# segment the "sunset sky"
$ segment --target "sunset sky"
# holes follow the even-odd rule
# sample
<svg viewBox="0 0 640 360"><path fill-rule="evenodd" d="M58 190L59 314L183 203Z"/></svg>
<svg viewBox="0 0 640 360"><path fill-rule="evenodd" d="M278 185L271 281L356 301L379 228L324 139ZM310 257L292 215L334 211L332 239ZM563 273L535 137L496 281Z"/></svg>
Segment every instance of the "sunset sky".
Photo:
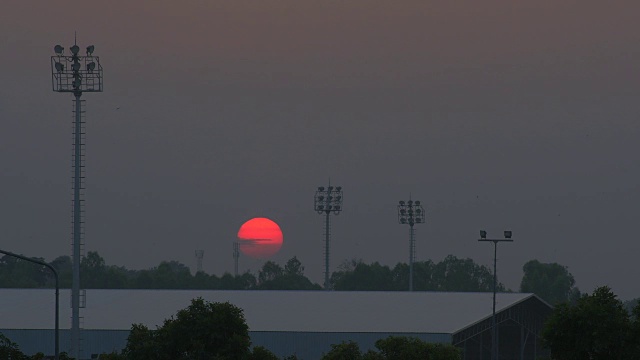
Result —
<svg viewBox="0 0 640 360"><path fill-rule="evenodd" d="M56 44L70 48L76 31L80 48L93 44L104 68L104 93L83 95L87 103L86 251L98 251L108 263L139 269L157 266L161 260L178 260L196 269L195 249L204 249L203 270L219 275L233 271L232 244L242 223L255 216L276 220L285 235L281 251L272 259L282 264L295 255L302 261L311 280L322 283L324 218L313 211L314 189L329 182L344 187L344 211L333 219L332 270L345 260L355 258L391 265L409 260L408 227L397 224L396 204L400 200L421 200L427 212L426 224L416 226L418 259L439 261L451 253L490 266L493 254L491 245L476 242L480 228L495 236L511 228L515 242L499 245L499 278L511 289L518 290L524 262L534 259L568 266L582 292L607 284L623 299L640 297L639 239L640 191L640 30L638 1L545 0L531 1L388 1L366 0L332 1L269 0L263 1L52 1L20 0L0 3L0 249L51 259L71 253L71 95L51 91L50 57ZM240 270L257 271L264 261L240 258Z"/></svg>

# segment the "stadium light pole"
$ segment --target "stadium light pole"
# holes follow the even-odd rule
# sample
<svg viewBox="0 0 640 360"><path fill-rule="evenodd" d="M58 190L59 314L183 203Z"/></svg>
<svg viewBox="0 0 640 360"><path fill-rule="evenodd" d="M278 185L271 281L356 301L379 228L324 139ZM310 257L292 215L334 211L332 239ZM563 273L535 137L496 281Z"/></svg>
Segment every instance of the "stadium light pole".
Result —
<svg viewBox="0 0 640 360"><path fill-rule="evenodd" d="M82 191L84 187L84 116L83 101L81 97L84 92L103 92L103 70L99 61L99 57L93 55L95 47L91 45L86 48L86 56L80 54L80 48L75 42L70 48L71 55L64 55L64 49L60 44L54 47L55 55L51 56L52 82L53 91L65 93L72 93L74 97L73 152L73 175L72 230L73 245L72 292L71 297L72 313L71 336L71 356L80 359L80 271L81 251L83 236L84 195Z"/></svg>
<svg viewBox="0 0 640 360"><path fill-rule="evenodd" d="M425 212L423 207L419 201L414 201L410 200L405 203L405 201L399 201L398 210L398 222L401 224L408 224L410 228L410 235L409 270L409 292L413 291L413 270L415 259L415 242L414 225L424 223L425 221Z"/></svg>
<svg viewBox="0 0 640 360"><path fill-rule="evenodd" d="M0 250L0 253L20 259L33 263L44 266L53 272L55 280L55 323L54 338L55 356L55 360L59 360L59 280L58 273L53 266L45 262L38 260L30 258L4 250Z"/></svg>
<svg viewBox="0 0 640 360"><path fill-rule="evenodd" d="M497 337L496 310L496 298L497 276L497 246L499 242L513 242L512 235L512 231L504 230L504 239L487 239L487 232L481 229L480 234L480 239L477 241L484 242L494 242L494 266L493 293L492 323L492 345L491 349L492 356L492 360L498 360Z"/></svg>
<svg viewBox="0 0 640 360"><path fill-rule="evenodd" d="M325 214L326 217L325 222L325 271L324 290L330 290L329 281L329 263L330 241L330 215L332 212L337 216L342 210L343 193L341 185L335 187L330 185L326 188L321 186L316 191L314 199L314 209L320 214Z"/></svg>

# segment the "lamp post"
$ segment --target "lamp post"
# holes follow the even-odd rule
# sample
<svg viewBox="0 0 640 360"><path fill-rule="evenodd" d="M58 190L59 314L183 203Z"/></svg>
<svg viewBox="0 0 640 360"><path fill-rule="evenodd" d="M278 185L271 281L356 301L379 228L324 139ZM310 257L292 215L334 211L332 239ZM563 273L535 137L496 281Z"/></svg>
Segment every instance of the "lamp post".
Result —
<svg viewBox="0 0 640 360"><path fill-rule="evenodd" d="M410 200L405 203L405 201L399 201L398 210L398 222L401 224L408 224L410 228L410 239L409 246L410 244L409 261L409 291L413 291L413 266L415 259L415 242L414 225L424 223L425 221L425 212L423 207L419 201L414 201Z"/></svg>
<svg viewBox="0 0 640 360"><path fill-rule="evenodd" d="M55 354L55 360L59 360L59 281L58 274L54 267L47 263L34 259L30 258L17 254L8 251L0 250L0 253L17 258L30 262L41 265L46 267L53 272L55 279L55 322L54 338Z"/></svg>
<svg viewBox="0 0 640 360"><path fill-rule="evenodd" d="M494 242L494 268L493 291L493 297L492 320L492 345L491 350L492 356L492 360L498 360L497 336L496 313L496 298L497 276L497 246L499 242L513 242L512 235L512 231L504 230L504 239L487 239L487 232L481 229L480 234L480 239L477 241L484 242Z"/></svg>
<svg viewBox="0 0 640 360"><path fill-rule="evenodd" d="M342 206L343 194L341 185L336 187L329 185L327 188L323 187L318 187L314 197L314 209L320 214L325 214L326 217L325 222L325 271L324 290L330 290L329 285L329 264L330 242L330 215L332 212L337 216L342 210Z"/></svg>
<svg viewBox="0 0 640 360"><path fill-rule="evenodd" d="M80 266L84 224L84 193L84 136L85 132L84 125L84 100L80 99L84 92L103 92L103 70L99 61L99 57L93 55L95 47L91 45L86 48L86 56L79 54L81 48L75 43L70 48L71 55L65 55L63 47L57 44L54 48L55 55L51 56L52 82L53 91L65 93L72 93L74 97L73 157L73 178L72 227L73 247L72 290L71 297L72 313L71 336L71 356L77 359L80 358L80 307L84 307L80 302Z"/></svg>

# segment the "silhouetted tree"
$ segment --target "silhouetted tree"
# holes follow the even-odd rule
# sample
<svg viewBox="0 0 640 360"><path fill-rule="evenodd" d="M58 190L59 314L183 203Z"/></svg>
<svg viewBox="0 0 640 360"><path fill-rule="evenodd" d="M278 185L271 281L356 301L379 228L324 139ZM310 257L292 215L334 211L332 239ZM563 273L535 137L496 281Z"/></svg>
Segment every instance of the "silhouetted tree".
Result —
<svg viewBox="0 0 640 360"><path fill-rule="evenodd" d="M599 287L590 295L586 294L579 298L575 304L561 303L555 307L543 329L542 336L554 359L571 360L617 360L639 358L631 354L638 346L639 338L633 336L638 328L637 315L634 322L630 319L629 313L625 310L621 301L617 299L608 287Z"/></svg>
<svg viewBox="0 0 640 360"><path fill-rule="evenodd" d="M552 305L556 305L560 303L579 299L580 291L575 286L575 281L573 275L568 271L567 267L556 263L541 263L537 260L531 260L523 266L524 275L521 282L520 289L521 292L530 292L535 294Z"/></svg>
<svg viewBox="0 0 640 360"><path fill-rule="evenodd" d="M247 326L241 309L229 303L211 303L198 298L193 300L188 307L179 311L175 316L165 320L162 326L155 331L151 331L143 325L133 325L124 352L127 359L136 360L179 360L202 359L244 359L250 355L249 349L250 343Z"/></svg>

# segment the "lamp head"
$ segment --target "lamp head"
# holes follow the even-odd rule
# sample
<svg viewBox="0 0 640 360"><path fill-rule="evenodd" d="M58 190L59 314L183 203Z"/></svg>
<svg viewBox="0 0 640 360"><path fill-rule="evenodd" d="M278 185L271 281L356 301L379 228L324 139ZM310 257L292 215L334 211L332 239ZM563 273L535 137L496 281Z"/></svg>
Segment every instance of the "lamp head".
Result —
<svg viewBox="0 0 640 360"><path fill-rule="evenodd" d="M95 46L93 45L91 45L86 48L87 56L91 56L95 49Z"/></svg>
<svg viewBox="0 0 640 360"><path fill-rule="evenodd" d="M80 48L78 48L80 47L76 45L72 45L70 49L73 54L76 55L78 54Z"/></svg>
<svg viewBox="0 0 640 360"><path fill-rule="evenodd" d="M508 230L505 230L504 233L504 237L507 239L511 239L512 237L512 231Z"/></svg>
<svg viewBox="0 0 640 360"><path fill-rule="evenodd" d="M60 45L56 45L54 48L54 52L59 55L62 55L64 51L64 47L63 47Z"/></svg>
<svg viewBox="0 0 640 360"><path fill-rule="evenodd" d="M486 239L487 235L487 232L483 230L480 230L480 235L481 239Z"/></svg>

